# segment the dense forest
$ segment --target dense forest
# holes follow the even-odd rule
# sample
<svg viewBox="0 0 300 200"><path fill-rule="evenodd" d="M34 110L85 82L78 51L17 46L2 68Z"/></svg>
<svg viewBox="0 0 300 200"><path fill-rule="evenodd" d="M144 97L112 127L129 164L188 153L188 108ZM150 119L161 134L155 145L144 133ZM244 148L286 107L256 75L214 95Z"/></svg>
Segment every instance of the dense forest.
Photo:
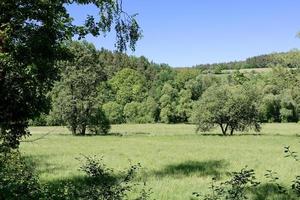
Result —
<svg viewBox="0 0 300 200"><path fill-rule="evenodd" d="M264 68L268 68L276 66L282 66L290 68L299 68L300 66L300 51L296 49L295 49L288 52L274 53L256 56L248 58L244 61L236 61L220 63L206 64L202 64L194 66L194 68L200 69L203 73L209 73L207 72L216 73L222 73L222 70L231 69L235 70L242 69Z"/></svg>
<svg viewBox="0 0 300 200"><path fill-rule="evenodd" d="M269 67L273 69L269 72L259 73L254 71L245 73L238 70L233 70L229 73L224 74L214 73L207 73L206 66L200 66L193 68L185 68L179 69L170 67L166 64L158 64L151 62L146 57L135 57L103 49L97 50L93 45L86 42L73 42L69 44L71 51L75 56L71 61L56 63L60 73L60 78L55 84L53 89L48 95L52 110L31 121L31 125L66 125L70 127L73 133L85 134L87 128L96 132L104 132L109 128L109 124L128 123L194 123L197 117L198 103L204 94L212 91L207 90L213 87L238 86L252 92L255 105L258 109L260 122L297 122L300 118L300 71L299 67L300 53L296 51L252 57L242 62L232 62L229 68L240 69L247 67ZM93 124L94 123L103 124L99 131ZM210 65L211 69L216 70L220 65Z"/></svg>

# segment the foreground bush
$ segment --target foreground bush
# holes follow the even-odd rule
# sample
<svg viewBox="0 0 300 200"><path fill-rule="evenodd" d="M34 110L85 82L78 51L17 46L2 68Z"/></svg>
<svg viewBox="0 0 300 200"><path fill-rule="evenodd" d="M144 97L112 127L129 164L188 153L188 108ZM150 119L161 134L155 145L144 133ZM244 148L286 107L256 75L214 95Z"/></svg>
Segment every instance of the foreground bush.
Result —
<svg viewBox="0 0 300 200"><path fill-rule="evenodd" d="M294 180L291 181L291 185L289 188L282 185L277 181L280 179L277 175L277 173L271 170L267 170L265 176L268 180L268 183L263 185L256 180L255 173L253 169L247 169L247 167L240 171L231 173L228 181L222 182L218 184L216 181L216 178L213 178L210 188L210 192L207 194L202 194L198 192L194 192L192 199L211 200L241 200L252 199L270 199L287 200L300 199L300 175L297 175ZM285 157L289 157L295 160L297 165L300 160L299 160L297 152L291 150L289 146L284 148Z"/></svg>
<svg viewBox="0 0 300 200"><path fill-rule="evenodd" d="M106 166L103 162L102 158L92 157L84 157L84 160L80 170L84 172L86 176L70 180L62 181L52 184L45 185L43 194L45 199L56 199L65 200L70 199L93 200L120 200L129 199L128 195L133 191L133 189L137 190L138 184L134 180L136 176L136 173L140 166L139 164L130 166L127 170L117 173L115 173L113 169ZM149 198L150 192L143 188L136 197L130 199L141 200L145 200Z"/></svg>
<svg viewBox="0 0 300 200"><path fill-rule="evenodd" d="M5 154L1 153L0 156L0 199L39 199L40 192L40 185L38 181L38 177L33 167L22 158L18 152L9 153Z"/></svg>
<svg viewBox="0 0 300 200"><path fill-rule="evenodd" d="M71 180L61 180L44 184L40 184L38 177L33 166L29 163L18 153L10 153L6 155L0 153L0 199L11 200L33 200L37 199L48 200L69 200L73 199L88 200L122 200L126 199L145 200L149 198L151 192L143 187L142 188L135 182L136 174L140 166L139 164L130 166L127 170L115 173L113 169L107 167L102 160L95 157L84 157L84 160L80 170L86 174L82 177L78 177ZM128 195L134 191L137 195L128 197ZM139 187L141 190L137 192Z"/></svg>

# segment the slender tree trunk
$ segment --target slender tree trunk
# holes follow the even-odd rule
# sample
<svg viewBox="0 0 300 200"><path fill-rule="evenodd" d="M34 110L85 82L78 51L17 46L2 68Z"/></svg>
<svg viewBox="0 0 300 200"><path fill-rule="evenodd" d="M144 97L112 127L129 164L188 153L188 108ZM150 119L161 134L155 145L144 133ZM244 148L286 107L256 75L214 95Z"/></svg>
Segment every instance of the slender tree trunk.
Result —
<svg viewBox="0 0 300 200"><path fill-rule="evenodd" d="M76 128L77 130L76 126L73 125L71 128L71 130L73 135L76 135Z"/></svg>
<svg viewBox="0 0 300 200"><path fill-rule="evenodd" d="M220 124L220 125L222 132L223 135L226 135L227 129L227 125L224 130L223 124Z"/></svg>
<svg viewBox="0 0 300 200"><path fill-rule="evenodd" d="M226 124L225 131L226 134L228 129L228 124Z"/></svg>
<svg viewBox="0 0 300 200"><path fill-rule="evenodd" d="M231 128L230 133L230 135L233 135L234 129L235 128Z"/></svg>
<svg viewBox="0 0 300 200"><path fill-rule="evenodd" d="M86 131L86 125L84 123L82 126L81 133L80 133L82 136L85 135Z"/></svg>

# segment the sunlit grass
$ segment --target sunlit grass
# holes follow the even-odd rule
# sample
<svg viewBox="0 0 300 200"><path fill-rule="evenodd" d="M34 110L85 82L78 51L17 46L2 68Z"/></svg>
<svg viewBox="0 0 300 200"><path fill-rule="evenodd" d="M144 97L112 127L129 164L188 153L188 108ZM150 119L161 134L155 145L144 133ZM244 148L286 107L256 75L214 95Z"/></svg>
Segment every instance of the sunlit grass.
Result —
<svg viewBox="0 0 300 200"><path fill-rule="evenodd" d="M296 135L300 135L300 124L265 124L260 135L246 134L230 137L218 136L219 130L214 130L209 135L196 134L194 125L175 124L177 125L155 124L129 125L113 125L111 132L121 136L94 136L78 137L72 136L66 128L60 127L34 127L30 129L33 135L28 141L48 133L45 137L35 142L22 142L21 149L25 155L30 157L36 161L40 174L41 180L45 182L65 178L71 178L82 174L78 170L80 163L77 159L81 154L88 155L103 155L108 166L118 169L123 169L132 164L139 162L142 166L139 177L141 182L146 181L148 187L152 187L154 199L189 199L193 191L205 191L208 187L212 177L215 176L224 181L228 172L235 171L247 166L256 170L257 176L261 181L265 182L264 174L268 168L277 171L283 184L290 186L290 182L299 171L300 167L290 159L284 158L283 147L288 144L300 152L300 138Z"/></svg>

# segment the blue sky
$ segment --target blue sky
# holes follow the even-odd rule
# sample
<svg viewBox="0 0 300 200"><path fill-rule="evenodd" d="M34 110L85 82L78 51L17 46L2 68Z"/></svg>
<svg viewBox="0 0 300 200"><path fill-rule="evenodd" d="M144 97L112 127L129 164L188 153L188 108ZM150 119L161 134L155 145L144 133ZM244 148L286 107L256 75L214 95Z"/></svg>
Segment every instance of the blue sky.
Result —
<svg viewBox="0 0 300 200"><path fill-rule="evenodd" d="M286 51L296 48L300 48L300 39L296 38L296 34L300 29L300 1L296 0L123 0L124 10L131 14L139 13L137 18L142 28L144 37L139 41L135 52L128 51L127 54L139 56L143 55L154 62L161 63L167 63L174 67L183 67L199 64L219 62L238 60L242 60L248 57L268 53ZM97 15L96 9L90 6L80 7L73 5L68 7L72 17L74 17L76 23L82 23L87 14ZM99 38L87 37L87 40L95 44L97 48L103 47L114 51L115 34L111 33L105 38Z"/></svg>

